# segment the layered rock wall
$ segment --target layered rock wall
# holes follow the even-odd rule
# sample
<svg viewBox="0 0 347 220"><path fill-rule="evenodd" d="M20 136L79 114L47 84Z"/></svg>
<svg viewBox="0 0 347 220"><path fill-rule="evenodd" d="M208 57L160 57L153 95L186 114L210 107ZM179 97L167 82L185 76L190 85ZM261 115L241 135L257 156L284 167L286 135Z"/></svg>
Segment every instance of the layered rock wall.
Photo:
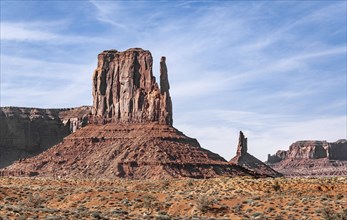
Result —
<svg viewBox="0 0 347 220"><path fill-rule="evenodd" d="M347 176L347 140L340 140L331 143L326 141L298 141L292 144L287 151L279 151L273 155L268 155L267 163L275 170L282 173L286 176Z"/></svg>
<svg viewBox="0 0 347 220"><path fill-rule="evenodd" d="M169 85L165 57L162 57L160 65L160 83L161 87L160 89L152 72L153 59L150 52L139 48L133 48L122 52L115 50L110 50L104 51L98 55L98 65L93 76L93 113L97 121L107 122L134 123L158 122L160 124L172 125L172 105L169 90Z"/></svg>
<svg viewBox="0 0 347 220"><path fill-rule="evenodd" d="M334 160L346 160L347 162L347 140L339 140L333 143L329 143L328 152L327 150L328 157L329 159Z"/></svg>
<svg viewBox="0 0 347 220"><path fill-rule="evenodd" d="M0 107L0 168L9 165L14 161L20 159L36 155L56 144L60 142L68 135L87 124L88 115L91 111L91 107L84 107L69 109L45 109L31 108L9 107Z"/></svg>
<svg viewBox="0 0 347 220"><path fill-rule="evenodd" d="M287 151L280 150L273 155L268 155L267 163L277 163L283 160L290 159L317 159L326 158L332 160L347 160L347 140L338 140L340 141L330 143L326 141L298 141L290 145L289 150Z"/></svg>

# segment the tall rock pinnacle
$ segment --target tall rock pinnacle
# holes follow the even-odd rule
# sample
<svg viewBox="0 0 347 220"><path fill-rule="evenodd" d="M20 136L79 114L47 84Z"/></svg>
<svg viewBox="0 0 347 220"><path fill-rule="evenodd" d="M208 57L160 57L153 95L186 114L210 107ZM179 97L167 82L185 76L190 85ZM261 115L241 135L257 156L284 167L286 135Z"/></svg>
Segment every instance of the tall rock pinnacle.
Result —
<svg viewBox="0 0 347 220"><path fill-rule="evenodd" d="M238 146L237 149L237 155L245 155L247 152L247 139L244 135L242 131L240 131L239 140Z"/></svg>
<svg viewBox="0 0 347 220"><path fill-rule="evenodd" d="M165 57L162 57L160 64L161 88L160 89L152 72L152 68L153 60L150 52L139 48L132 48L122 52L115 50L108 50L104 51L98 55L98 65L93 75L93 114L98 121L109 122L132 123L140 123L157 122L160 124L166 124L172 126L172 104L169 92L169 85Z"/></svg>
<svg viewBox="0 0 347 220"><path fill-rule="evenodd" d="M275 177L279 177L283 175L279 173L252 155L247 152L247 139L244 135L242 131L240 131L239 140L239 141L236 154L229 162L243 167L256 173L261 174L267 176Z"/></svg>

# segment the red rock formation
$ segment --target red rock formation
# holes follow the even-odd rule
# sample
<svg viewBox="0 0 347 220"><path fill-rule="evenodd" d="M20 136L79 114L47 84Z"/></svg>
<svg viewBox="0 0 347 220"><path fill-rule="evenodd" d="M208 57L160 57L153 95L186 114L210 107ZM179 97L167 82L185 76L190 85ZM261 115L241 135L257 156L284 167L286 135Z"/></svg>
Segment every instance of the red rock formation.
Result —
<svg viewBox="0 0 347 220"><path fill-rule="evenodd" d="M339 140L336 142L330 143L326 141L298 141L289 146L289 151L279 151L274 155L268 155L268 159L267 163L276 170L288 176L307 176L318 175L322 176L339 175L347 175L347 140Z"/></svg>
<svg viewBox="0 0 347 220"><path fill-rule="evenodd" d="M107 122L129 122L133 123L158 122L162 124L172 125L172 106L169 91L169 85L166 66L164 56L161 61L161 90L158 86L152 72L152 57L150 52L138 48L135 48L120 52L113 50L104 51L98 55L98 66L93 75L93 113L98 118Z"/></svg>
<svg viewBox="0 0 347 220"><path fill-rule="evenodd" d="M269 175L256 173L237 165L229 163L220 156L200 147L199 143L194 139L187 137L183 133L172 127L172 106L169 91L169 85L165 57L161 57L160 70L160 90L152 74L152 58L150 52L137 48L121 52L114 50L101 52L98 57L98 66L93 75L93 120L101 123L92 123L65 138L62 143L56 145L38 156L20 161L0 171L0 175L6 175L84 177L125 178L138 179L151 178L155 179L183 177L202 178L209 178L219 176L252 175L260 177Z"/></svg>
<svg viewBox="0 0 347 220"><path fill-rule="evenodd" d="M32 108L10 107L0 107L0 168L4 167L11 164L16 160L33 156L38 154L58 143L62 141L64 137L75 131L83 126L87 124L88 115L91 111L91 107L82 107L70 109L46 109Z"/></svg>
<svg viewBox="0 0 347 220"><path fill-rule="evenodd" d="M232 158L229 162L243 167L256 173L273 177L278 177L282 176L282 174L274 170L258 159L256 158L252 155L247 152L247 139L244 135L242 131L240 131L239 140L236 156Z"/></svg>
<svg viewBox="0 0 347 220"><path fill-rule="evenodd" d="M108 123L104 125L89 125L66 137L63 142L55 146L35 157L20 161L0 171L0 175L5 174L28 176L33 175L44 176L77 177L118 178L143 179L157 179L183 177L202 178L209 178L219 176L227 176L250 175L260 176L239 166L229 164L220 156L202 148L200 146L196 139L189 138L173 127L156 123L136 124L122 124Z"/></svg>

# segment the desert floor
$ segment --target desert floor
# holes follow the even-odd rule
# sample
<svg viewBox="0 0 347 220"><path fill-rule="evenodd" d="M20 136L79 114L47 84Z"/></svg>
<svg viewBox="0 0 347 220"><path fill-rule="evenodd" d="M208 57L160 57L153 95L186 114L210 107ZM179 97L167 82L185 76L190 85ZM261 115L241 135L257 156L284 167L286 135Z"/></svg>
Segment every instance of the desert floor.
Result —
<svg viewBox="0 0 347 220"><path fill-rule="evenodd" d="M220 178L204 180L187 179L175 180L121 180L77 179L27 178L0 178L0 219L326 219L330 216L347 215L347 177L321 178L298 178L256 179L239 177L237 178Z"/></svg>

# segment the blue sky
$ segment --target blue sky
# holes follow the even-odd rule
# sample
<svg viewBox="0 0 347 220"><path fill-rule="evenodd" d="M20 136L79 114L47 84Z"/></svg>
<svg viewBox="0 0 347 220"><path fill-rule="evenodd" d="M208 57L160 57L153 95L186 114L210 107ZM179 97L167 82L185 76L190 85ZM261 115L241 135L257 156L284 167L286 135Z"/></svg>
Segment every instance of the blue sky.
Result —
<svg viewBox="0 0 347 220"><path fill-rule="evenodd" d="M216 3L211 1L8 1L1 0L1 106L20 106L50 108L92 105L91 77L97 61L97 54L106 49L125 50L132 47L140 47L151 51L154 59L154 74L158 77L160 56L166 56L174 111L174 126L189 136L197 138L202 146L219 154L228 160L235 154L239 130L243 130L249 141L249 152L264 161L268 153L274 153L279 149L287 149L291 143L297 140L323 140L334 141L346 137L346 93L346 58L346 1L220 1Z"/></svg>

